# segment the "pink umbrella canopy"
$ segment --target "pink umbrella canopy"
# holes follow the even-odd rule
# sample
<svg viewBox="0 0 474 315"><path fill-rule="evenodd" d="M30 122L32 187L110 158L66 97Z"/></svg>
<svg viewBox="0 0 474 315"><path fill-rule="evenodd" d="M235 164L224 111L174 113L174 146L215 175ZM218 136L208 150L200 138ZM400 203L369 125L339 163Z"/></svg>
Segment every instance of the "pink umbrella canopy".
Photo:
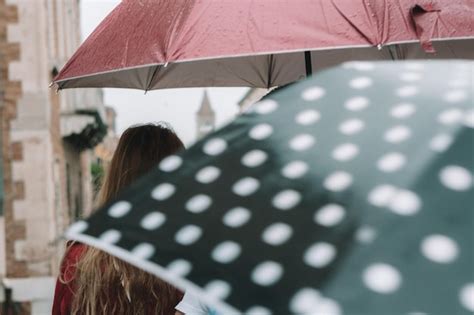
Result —
<svg viewBox="0 0 474 315"><path fill-rule="evenodd" d="M301 0L297 1L279 0L270 1L264 0L215 1L211 0L123 0L95 30L76 52L63 68L54 81L60 89L82 87L116 87L148 90L164 88L213 86L246 86L266 88L284 85L303 78L313 71L348 60L406 59L427 58L472 58L474 54L474 30L472 20L474 9L474 0L364 0Z"/></svg>

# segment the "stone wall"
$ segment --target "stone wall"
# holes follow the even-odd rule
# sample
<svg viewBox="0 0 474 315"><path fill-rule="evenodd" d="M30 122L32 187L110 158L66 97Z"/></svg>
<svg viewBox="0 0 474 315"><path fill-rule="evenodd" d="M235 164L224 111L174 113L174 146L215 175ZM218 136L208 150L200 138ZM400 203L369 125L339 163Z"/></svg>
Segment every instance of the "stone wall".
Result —
<svg viewBox="0 0 474 315"><path fill-rule="evenodd" d="M27 263L14 260L15 250L15 243L8 240L13 239L24 239L26 235L25 221L16 220L14 214L13 203L16 198L22 198L24 193L24 186L22 182L14 182L12 174L12 163L23 159L23 147L21 143L11 141L11 120L15 118L17 114L17 103L22 93L22 85L20 81L13 78L9 75L9 65L14 62L20 60L20 43L9 39L9 26L14 25L18 23L18 8L12 1L0 0L0 127L2 163L3 197L2 204L3 214L2 223L0 226L0 253L0 278L9 277L21 277L27 275ZM27 314L31 314L31 304L25 301L21 306L19 315Z"/></svg>
<svg viewBox="0 0 474 315"><path fill-rule="evenodd" d="M12 163L23 160L23 148L22 143L11 141L11 120L15 118L17 114L16 107L22 93L22 85L20 81L12 78L9 73L9 65L19 60L21 52L19 42L11 40L9 34L10 26L18 24L18 9L16 5L12 4L7 4L5 0L0 0L0 53L2 57L0 60L0 109L3 165L4 196L3 205L5 229L4 230L4 236L5 240L20 240L26 237L25 221L15 219L13 207L14 198L22 198L22 189L25 185L20 181L14 183L12 175ZM15 260L15 243L6 241L5 248L6 262L5 260L6 277L19 276L24 276L28 275L26 263Z"/></svg>

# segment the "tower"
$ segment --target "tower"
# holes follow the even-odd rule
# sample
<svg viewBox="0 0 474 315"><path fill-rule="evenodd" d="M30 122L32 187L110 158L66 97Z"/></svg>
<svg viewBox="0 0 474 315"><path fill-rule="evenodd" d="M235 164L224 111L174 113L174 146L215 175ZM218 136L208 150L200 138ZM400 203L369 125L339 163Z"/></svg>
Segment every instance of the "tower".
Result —
<svg viewBox="0 0 474 315"><path fill-rule="evenodd" d="M209 96L208 98L207 90L204 90L204 93L200 108L196 114L197 126L197 139L200 139L210 132L214 130L215 126L215 114L210 103Z"/></svg>

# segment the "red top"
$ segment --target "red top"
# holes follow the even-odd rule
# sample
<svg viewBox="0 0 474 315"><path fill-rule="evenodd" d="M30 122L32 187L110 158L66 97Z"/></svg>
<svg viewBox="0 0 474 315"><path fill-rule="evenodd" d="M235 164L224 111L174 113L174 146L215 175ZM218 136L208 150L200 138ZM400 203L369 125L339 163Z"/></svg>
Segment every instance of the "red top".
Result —
<svg viewBox="0 0 474 315"><path fill-rule="evenodd" d="M52 315L67 315L71 314L71 307L74 295L75 288L74 279L76 271L76 265L86 248L86 246L80 243L74 243L69 248L63 260L60 271L60 276L56 283L53 306Z"/></svg>
<svg viewBox="0 0 474 315"><path fill-rule="evenodd" d="M52 315L71 315L71 308L76 288L75 289L75 284L76 267L78 262L81 258L88 246L80 243L74 243L69 246L61 265L60 272L60 276L57 281L55 291L52 311ZM163 311L163 314L172 314L175 312L174 308L176 303L167 305L167 309ZM181 300L183 296L182 293L178 293L177 301Z"/></svg>

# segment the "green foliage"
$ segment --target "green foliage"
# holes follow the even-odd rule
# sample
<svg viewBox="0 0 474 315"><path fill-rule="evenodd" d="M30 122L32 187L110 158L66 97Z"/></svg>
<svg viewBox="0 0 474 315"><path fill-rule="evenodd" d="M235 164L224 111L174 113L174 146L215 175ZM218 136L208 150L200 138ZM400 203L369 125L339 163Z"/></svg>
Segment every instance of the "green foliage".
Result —
<svg viewBox="0 0 474 315"><path fill-rule="evenodd" d="M94 197L100 189L102 182L102 181L104 174L104 168L101 164L96 162L91 164L91 173L94 191Z"/></svg>

